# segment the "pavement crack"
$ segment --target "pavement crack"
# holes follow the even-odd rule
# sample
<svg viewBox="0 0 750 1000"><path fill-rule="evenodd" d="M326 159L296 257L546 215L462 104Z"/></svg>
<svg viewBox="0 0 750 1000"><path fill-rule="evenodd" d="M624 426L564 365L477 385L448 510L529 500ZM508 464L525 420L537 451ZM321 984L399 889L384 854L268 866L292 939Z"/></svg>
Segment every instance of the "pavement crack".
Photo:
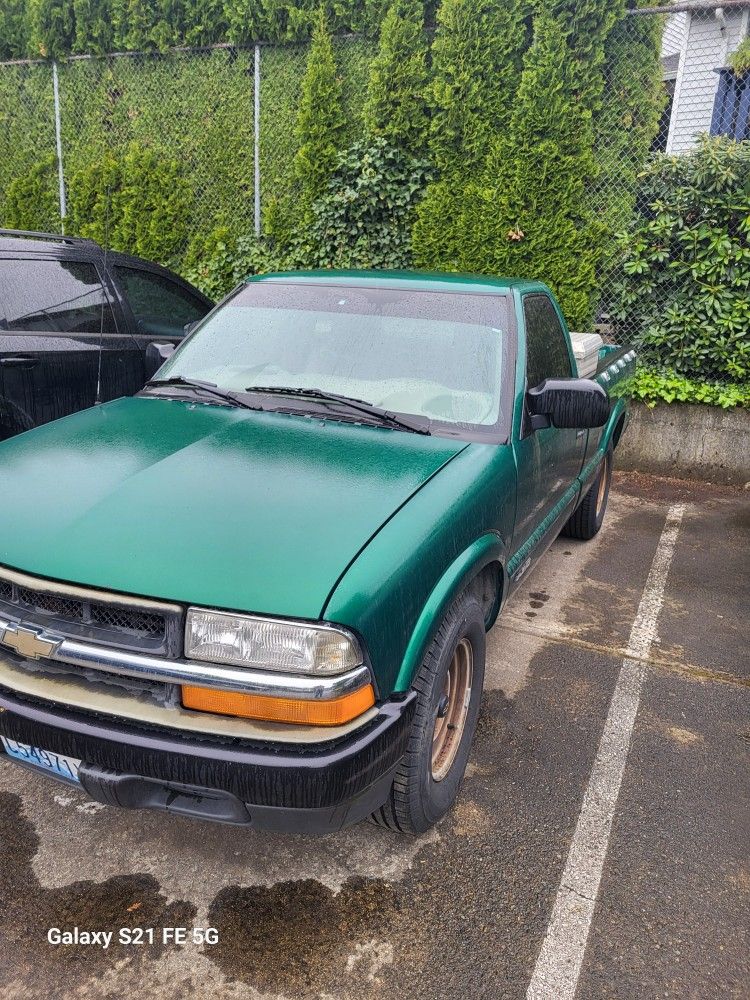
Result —
<svg viewBox="0 0 750 1000"><path fill-rule="evenodd" d="M565 890L581 899L590 903L595 903L596 901L595 897L590 896L575 889L566 882L562 882L561 887Z"/></svg>

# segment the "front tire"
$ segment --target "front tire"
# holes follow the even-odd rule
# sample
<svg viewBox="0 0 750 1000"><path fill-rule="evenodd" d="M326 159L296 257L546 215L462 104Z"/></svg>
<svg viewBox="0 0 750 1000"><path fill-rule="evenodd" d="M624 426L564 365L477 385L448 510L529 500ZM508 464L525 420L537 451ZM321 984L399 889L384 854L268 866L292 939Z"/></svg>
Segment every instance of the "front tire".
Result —
<svg viewBox="0 0 750 1000"><path fill-rule="evenodd" d="M416 711L406 752L399 766L387 801L370 819L397 832L416 834L425 832L445 814L457 798L468 760L478 718L484 675L486 642L484 612L476 597L465 592L454 603L446 614L428 650L414 684L418 696Z"/></svg>
<svg viewBox="0 0 750 1000"><path fill-rule="evenodd" d="M613 450L611 444L606 453L594 482L579 505L563 528L561 534L568 537L583 540L590 540L597 534L601 527L606 511L611 482Z"/></svg>

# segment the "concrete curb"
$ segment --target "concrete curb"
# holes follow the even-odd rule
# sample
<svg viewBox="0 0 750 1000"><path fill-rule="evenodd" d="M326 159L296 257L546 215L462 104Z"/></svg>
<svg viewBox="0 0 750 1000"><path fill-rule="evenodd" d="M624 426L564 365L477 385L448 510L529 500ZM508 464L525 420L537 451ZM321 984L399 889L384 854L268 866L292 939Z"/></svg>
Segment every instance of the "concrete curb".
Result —
<svg viewBox="0 0 750 1000"><path fill-rule="evenodd" d="M750 481L750 410L740 408L727 410L706 405L676 404L662 404L650 409L643 404L633 402L630 407L630 424L617 449L616 467L625 471L638 471L660 475L742 485Z"/></svg>

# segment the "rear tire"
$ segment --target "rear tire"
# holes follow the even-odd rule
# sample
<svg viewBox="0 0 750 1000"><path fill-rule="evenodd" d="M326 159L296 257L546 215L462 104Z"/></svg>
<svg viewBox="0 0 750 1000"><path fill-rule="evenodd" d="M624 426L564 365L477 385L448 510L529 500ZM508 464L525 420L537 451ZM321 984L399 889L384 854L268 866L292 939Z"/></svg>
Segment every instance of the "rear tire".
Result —
<svg viewBox="0 0 750 1000"><path fill-rule="evenodd" d="M577 508L563 528L561 534L568 537L583 540L590 540L597 534L601 527L606 511L611 481L613 449L609 446L596 477L592 485Z"/></svg>
<svg viewBox="0 0 750 1000"><path fill-rule="evenodd" d="M413 686L417 693L417 705L406 752L399 766L387 802L370 817L373 822L398 832L416 834L425 832L445 814L457 798L466 768L477 723L484 676L486 639L484 611L475 596L467 592L457 599L446 614L428 650Z"/></svg>

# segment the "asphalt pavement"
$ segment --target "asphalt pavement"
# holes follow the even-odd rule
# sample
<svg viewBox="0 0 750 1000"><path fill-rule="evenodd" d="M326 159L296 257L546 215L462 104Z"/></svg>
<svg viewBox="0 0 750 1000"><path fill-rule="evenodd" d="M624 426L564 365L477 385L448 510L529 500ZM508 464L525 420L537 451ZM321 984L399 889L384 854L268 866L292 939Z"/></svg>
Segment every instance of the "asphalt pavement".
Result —
<svg viewBox="0 0 750 1000"><path fill-rule="evenodd" d="M604 529L592 543L559 539L509 604L489 638L487 674L478 734L459 803L431 834L411 840L367 824L321 839L266 834L152 813L119 811L88 801L82 794L0 760L0 998L319 998L325 1000L388 998L614 998L750 998L750 656L748 652L750 492L621 474L616 480ZM74 929L100 935L89 942L65 943ZM132 943L117 940L123 928Z"/></svg>

